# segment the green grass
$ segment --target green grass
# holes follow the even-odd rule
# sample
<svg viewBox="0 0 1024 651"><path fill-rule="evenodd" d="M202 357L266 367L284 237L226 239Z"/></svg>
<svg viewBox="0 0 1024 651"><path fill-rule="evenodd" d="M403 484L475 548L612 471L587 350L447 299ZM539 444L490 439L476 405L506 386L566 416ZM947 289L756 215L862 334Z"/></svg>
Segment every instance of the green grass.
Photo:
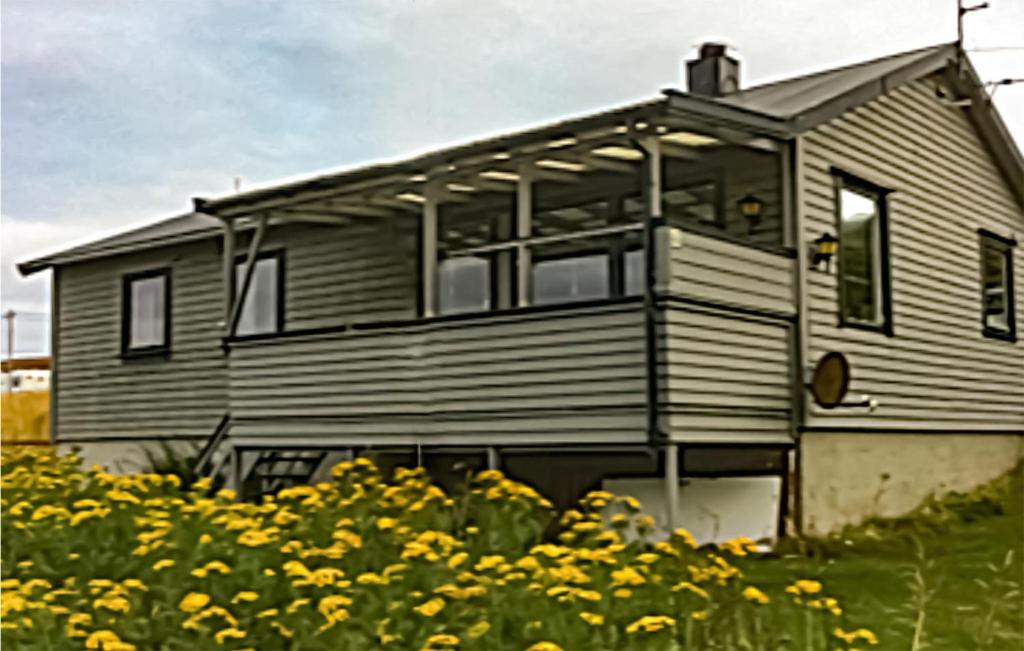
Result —
<svg viewBox="0 0 1024 651"><path fill-rule="evenodd" d="M1024 578L1024 473L1020 468L999 480L970 494L930 501L908 517L895 520L878 520L846 531L825 541L793 541L788 551L775 558L751 560L744 564L745 575L756 584L781 589L796 576L821 580L828 595L836 597L853 620L874 630L881 640L876 649L910 650L919 649L959 651L981 649L1005 651L1024 650L1024 598L1020 591ZM927 596L923 609L916 606ZM923 612L923 626L917 622ZM917 583L916 572L924 582ZM915 629L920 630L915 644Z"/></svg>

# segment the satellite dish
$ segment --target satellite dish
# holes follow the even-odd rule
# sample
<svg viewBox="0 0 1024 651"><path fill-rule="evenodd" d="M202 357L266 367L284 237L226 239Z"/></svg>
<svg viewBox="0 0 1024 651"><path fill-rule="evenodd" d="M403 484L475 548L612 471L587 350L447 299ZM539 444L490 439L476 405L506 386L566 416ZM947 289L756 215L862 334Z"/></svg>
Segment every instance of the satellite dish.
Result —
<svg viewBox="0 0 1024 651"><path fill-rule="evenodd" d="M826 354L818 361L808 387L816 403L823 408L830 409L841 406L849 388L850 380L850 366L848 361L842 353L833 351Z"/></svg>

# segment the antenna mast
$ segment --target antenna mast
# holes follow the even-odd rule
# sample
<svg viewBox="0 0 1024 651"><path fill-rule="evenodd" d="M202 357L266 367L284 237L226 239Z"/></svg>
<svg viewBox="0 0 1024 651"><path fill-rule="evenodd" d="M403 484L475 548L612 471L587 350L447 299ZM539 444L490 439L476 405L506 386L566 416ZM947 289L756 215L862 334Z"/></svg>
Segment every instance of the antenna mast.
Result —
<svg viewBox="0 0 1024 651"><path fill-rule="evenodd" d="M982 2L978 4L969 6L964 6L964 0L957 0L957 42L956 40L957 73L958 79L962 79L964 73L965 55L964 50L965 46L964 41L964 18L968 13L985 9L989 7L988 2Z"/></svg>

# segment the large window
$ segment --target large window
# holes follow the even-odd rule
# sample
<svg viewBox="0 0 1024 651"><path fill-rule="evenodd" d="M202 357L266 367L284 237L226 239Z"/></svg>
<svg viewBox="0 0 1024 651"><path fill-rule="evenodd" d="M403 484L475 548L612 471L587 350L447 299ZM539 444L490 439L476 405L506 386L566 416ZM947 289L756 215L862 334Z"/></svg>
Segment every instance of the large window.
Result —
<svg viewBox="0 0 1024 651"><path fill-rule="evenodd" d="M551 237L559 240L537 245L532 248L532 303L539 305L607 298L617 296L642 293L642 253L635 250L641 247L642 235L639 229L592 235L587 232L603 229L614 229L632 224L639 227L643 219L643 204L637 197L639 189L637 179L607 174L583 187L541 182L535 185L533 232L535 237ZM638 259L641 273L636 275Z"/></svg>
<svg viewBox="0 0 1024 651"><path fill-rule="evenodd" d="M170 271L165 269L142 272L125 276L123 284L122 311L122 354L129 356L133 355L162 354L168 352L170 347Z"/></svg>
<svg viewBox="0 0 1024 651"><path fill-rule="evenodd" d="M238 336L272 333L280 331L283 327L282 279L284 266L283 252L271 252L260 255L256 260L253 269L251 282L242 307L236 331ZM242 291L247 263L243 258L236 263L236 287Z"/></svg>
<svg viewBox="0 0 1024 651"><path fill-rule="evenodd" d="M838 278L840 306L840 323L845 326L875 329L891 334L891 310L889 293L886 194L882 189L844 174L836 173L839 244L838 255Z"/></svg>
<svg viewBox="0 0 1024 651"><path fill-rule="evenodd" d="M986 231L980 231L981 255L982 311L983 332L986 336L1014 341L1016 337L1013 279L1013 251L1014 241Z"/></svg>

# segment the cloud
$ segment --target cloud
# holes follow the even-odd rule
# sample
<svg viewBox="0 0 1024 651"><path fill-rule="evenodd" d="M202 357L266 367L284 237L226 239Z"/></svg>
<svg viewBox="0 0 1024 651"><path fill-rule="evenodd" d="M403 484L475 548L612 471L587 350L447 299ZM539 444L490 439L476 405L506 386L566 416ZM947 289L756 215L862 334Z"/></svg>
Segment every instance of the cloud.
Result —
<svg viewBox="0 0 1024 651"><path fill-rule="evenodd" d="M46 281L18 279L12 263L53 247L87 239L187 210L190 196L226 194L238 175L246 188L276 179L383 158L655 95L662 87L679 85L681 62L706 35L725 35L740 49L747 84L954 39L955 6L930 0L880 0L759 3L748 0L686 0L551 2L540 0L294 0L176 0L172 3L123 0L12 0L3 6L2 40L2 304L46 310ZM1024 3L1001 2L968 17L968 45L1018 44ZM995 101L1018 139L1024 139L1024 86L1001 88ZM985 79L1022 76L1019 51L975 56Z"/></svg>

